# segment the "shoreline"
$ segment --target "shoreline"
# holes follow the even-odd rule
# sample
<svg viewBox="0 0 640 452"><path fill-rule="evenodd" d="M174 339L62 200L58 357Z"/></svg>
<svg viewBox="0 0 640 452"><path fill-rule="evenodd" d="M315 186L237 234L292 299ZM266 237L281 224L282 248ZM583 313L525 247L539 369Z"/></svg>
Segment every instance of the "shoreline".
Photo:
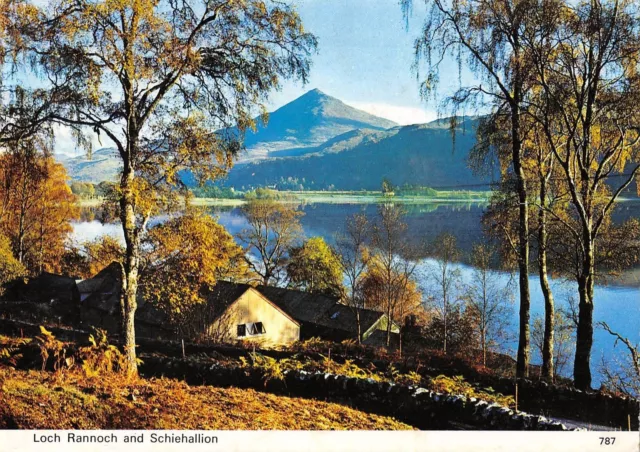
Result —
<svg viewBox="0 0 640 452"><path fill-rule="evenodd" d="M386 196L378 192L319 192L283 191L277 193L272 199L277 202L284 203L321 204L351 205L356 204L394 204L417 205L476 204L485 205L489 204L491 192L468 192L467 196L464 192L446 191L441 191L435 196L406 195ZM238 207L246 204L250 200L243 198L223 198L193 197L189 204L193 206L207 206ZM102 198L80 199L78 203L80 207L98 207L102 202ZM631 203L640 202L639 198L618 198L617 203Z"/></svg>
<svg viewBox="0 0 640 452"><path fill-rule="evenodd" d="M284 191L277 193L273 200L281 203L332 204L385 204L389 203L422 205L435 204L488 204L490 196L490 191L485 195L475 192L470 192L467 196L452 192L441 192L435 196L404 195L396 196L387 196L377 192L308 192ZM191 205L208 206L238 206L246 204L249 200L242 198L235 199L225 198L202 198L192 198Z"/></svg>

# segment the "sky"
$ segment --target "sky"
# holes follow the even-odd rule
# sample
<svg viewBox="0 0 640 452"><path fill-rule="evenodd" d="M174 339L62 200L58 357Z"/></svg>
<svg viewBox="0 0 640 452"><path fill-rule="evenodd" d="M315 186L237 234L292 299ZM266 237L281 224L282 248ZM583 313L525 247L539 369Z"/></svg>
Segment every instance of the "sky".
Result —
<svg viewBox="0 0 640 452"><path fill-rule="evenodd" d="M317 36L319 42L318 53L313 55L311 73L308 84L285 82L281 90L271 93L268 110L273 111L312 89L316 88L352 106L403 125L428 122L437 118L438 100L424 101L420 96L420 84L417 72L413 69L414 59L414 41L419 35L427 12L422 0L415 0L413 13L408 22L404 19L399 0L289 0L296 5L306 29ZM458 86L458 69L454 61L445 61L441 68L441 81L438 92L445 96ZM57 129L56 152L71 154L79 153L70 132L61 127ZM93 136L94 149L109 146L110 142L100 142ZM464 83L472 77L466 70L462 75Z"/></svg>
<svg viewBox="0 0 640 452"><path fill-rule="evenodd" d="M419 82L416 71L412 69L414 61L414 42L419 33L425 14L425 9L420 0L416 0L414 11L407 28L398 0L299 0L295 2L307 30L316 35L319 42L318 54L313 57L313 64L308 85L286 83L281 92L273 94L270 110L276 109L299 96L309 89L316 88L355 107L402 124L424 123L436 118L437 103L421 100L419 92ZM450 64L445 64L445 81L447 72L451 71L457 80L457 70Z"/></svg>

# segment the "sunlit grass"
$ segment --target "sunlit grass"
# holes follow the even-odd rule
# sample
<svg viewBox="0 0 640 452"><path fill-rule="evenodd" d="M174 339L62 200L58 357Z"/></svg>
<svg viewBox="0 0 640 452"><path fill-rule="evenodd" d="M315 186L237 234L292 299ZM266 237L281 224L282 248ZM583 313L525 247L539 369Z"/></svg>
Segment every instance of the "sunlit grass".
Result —
<svg viewBox="0 0 640 452"><path fill-rule="evenodd" d="M365 429L403 430L412 428L392 418L362 412L334 403L268 394L248 389L228 388L224 389L207 386L190 386L183 382L167 379L140 379L127 382L118 374L89 379L79 372L52 373L48 372L15 370L10 368L0 368L0 428L45 429L176 429L254 430L259 429L296 430Z"/></svg>

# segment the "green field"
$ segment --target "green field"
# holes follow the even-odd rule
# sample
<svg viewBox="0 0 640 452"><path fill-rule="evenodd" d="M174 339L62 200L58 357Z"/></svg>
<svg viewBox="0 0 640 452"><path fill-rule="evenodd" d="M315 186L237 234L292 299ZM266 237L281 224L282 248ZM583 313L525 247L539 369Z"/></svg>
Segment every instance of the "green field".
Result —
<svg viewBox="0 0 640 452"><path fill-rule="evenodd" d="M269 198L284 202L324 203L347 204L368 204L391 203L415 204L450 203L487 203L490 196L491 191L435 191L435 194L423 195L394 195L384 194L378 191L279 191L272 190ZM244 204L247 199L203 198L195 198L191 203L195 205L227 205L231 206Z"/></svg>

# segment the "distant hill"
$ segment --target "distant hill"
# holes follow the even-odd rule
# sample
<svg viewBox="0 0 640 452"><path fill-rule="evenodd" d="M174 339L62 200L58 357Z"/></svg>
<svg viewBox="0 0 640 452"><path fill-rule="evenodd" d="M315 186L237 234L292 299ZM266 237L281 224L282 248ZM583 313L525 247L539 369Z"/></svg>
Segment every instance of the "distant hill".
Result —
<svg viewBox="0 0 640 452"><path fill-rule="evenodd" d="M347 105L341 101L314 88L300 97L269 114L269 119L266 126L259 121L259 126L256 132L248 132L245 138L245 146L248 150L240 156L239 162L253 161L270 156L275 152L288 149L302 149L317 146L343 133L357 129L385 130L398 125L392 121L375 116Z"/></svg>
<svg viewBox="0 0 640 452"><path fill-rule="evenodd" d="M487 179L474 176L467 166L467 154L474 144L477 119L465 118L457 128L454 148L448 118L420 125L402 126L348 106L342 102L317 90L312 90L270 114L268 125L259 127L257 131L246 136L246 150L222 184L242 190L276 185L281 189L340 189L344 190L379 189L382 179L386 177L396 185L413 184L435 187L463 186L485 183ZM96 150L90 160L84 155L74 157L58 156L73 180L95 183L117 179L121 164L114 148ZM193 178L186 172L182 179L188 184Z"/></svg>
<svg viewBox="0 0 640 452"><path fill-rule="evenodd" d="M357 129L376 131L384 130L398 126L392 121L377 117L347 105L341 101L318 90L314 89L271 113L266 126L259 120L256 132L248 131L245 137L246 151L242 152L237 161L238 165L270 157L284 151L284 155L302 155L309 149L319 146L335 137ZM65 166L72 179L78 181L98 183L103 180L114 180L122 167L113 148L96 150L90 160L84 155L76 157L61 155L56 156Z"/></svg>
<svg viewBox="0 0 640 452"><path fill-rule="evenodd" d="M303 188L308 189L327 189L332 188L345 190L378 189L383 178L389 178L394 185L414 184L435 187L447 187L473 185L486 183L489 179L473 175L467 164L468 153L475 143L475 128L478 120L467 118L458 126L455 136L455 148L447 119L432 122L427 124L398 127L384 131L366 130L350 131L313 148L285 150L274 153L277 157L234 167L224 184L238 189L277 185L281 189Z"/></svg>
<svg viewBox="0 0 640 452"><path fill-rule="evenodd" d="M85 153L78 156L72 157L64 155L56 155L55 158L63 164L72 180L76 181L98 183L105 180L110 181L116 180L121 169L122 165L115 148L103 148L93 152L90 160Z"/></svg>

